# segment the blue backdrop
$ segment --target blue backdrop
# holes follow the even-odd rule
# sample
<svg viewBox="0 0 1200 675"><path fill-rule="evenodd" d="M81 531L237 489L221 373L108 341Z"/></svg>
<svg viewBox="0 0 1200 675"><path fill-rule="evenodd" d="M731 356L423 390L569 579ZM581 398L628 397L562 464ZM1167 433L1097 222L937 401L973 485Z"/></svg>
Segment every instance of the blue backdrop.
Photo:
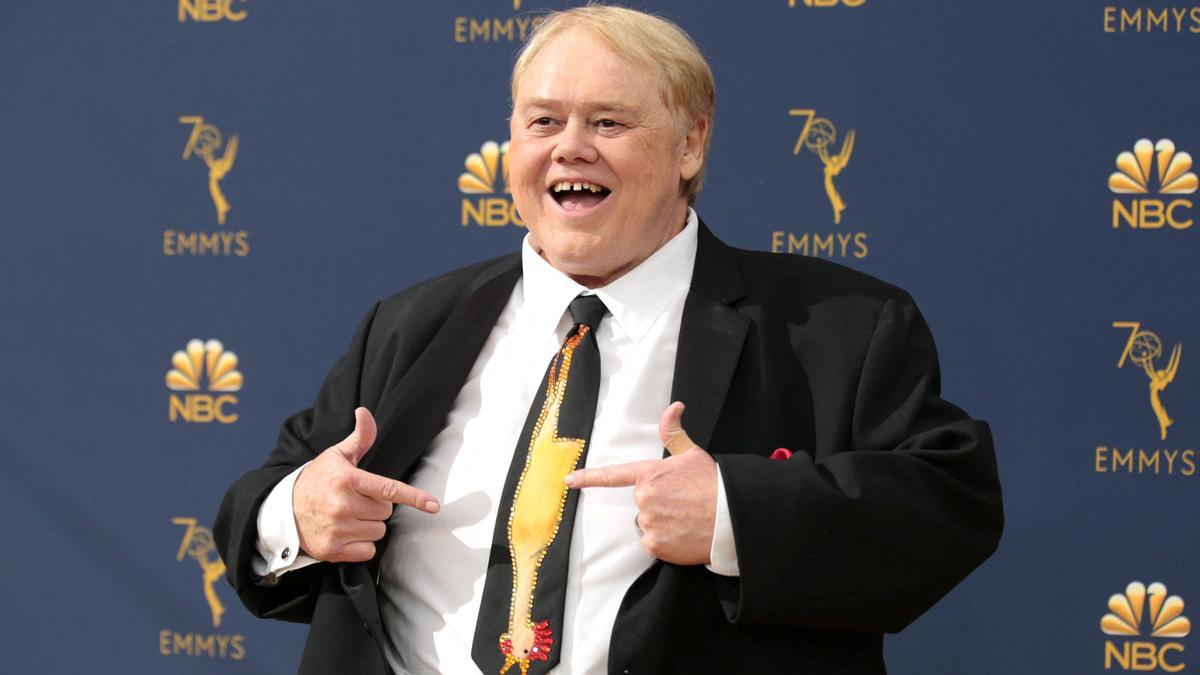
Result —
<svg viewBox="0 0 1200 675"><path fill-rule="evenodd" d="M376 300L420 279L515 249L525 231L514 223L502 176L460 180L468 156L507 139L508 75L514 52L540 12L569 3L511 0L296 2L162 0L114 3L6 3L0 6L0 351L0 509L4 515L0 670L7 672L294 672L305 628L254 620L225 583L207 531L226 486L265 458L283 417L306 406L365 310ZM835 259L908 289L920 303L939 341L946 396L994 425L1009 523L999 552L941 603L885 646L894 673L1071 673L1200 670L1195 639L1150 606L1122 629L1119 620L1131 581L1189 602L1200 602L1196 448L1200 442L1200 379L1192 365L1199 344L1196 181L1189 153L1200 152L1196 68L1200 54L1200 6L1168 1L661 0L634 5L659 12L685 26L709 56L718 82L718 110L706 188L696 208L721 238L738 246Z"/></svg>

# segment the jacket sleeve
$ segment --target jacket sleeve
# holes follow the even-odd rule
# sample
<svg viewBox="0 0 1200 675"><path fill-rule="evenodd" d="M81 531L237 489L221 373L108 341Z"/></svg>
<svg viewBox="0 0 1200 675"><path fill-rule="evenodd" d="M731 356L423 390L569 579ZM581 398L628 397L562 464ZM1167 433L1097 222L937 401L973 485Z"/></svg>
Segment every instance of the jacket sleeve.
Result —
<svg viewBox="0 0 1200 675"><path fill-rule="evenodd" d="M256 576L250 566L256 553L257 517L260 506L275 485L294 470L346 436L354 429L353 409L362 404L373 410L379 396L362 389L362 374L371 328L378 310L378 303L361 323L346 354L337 361L322 384L312 407L290 417L283 425L276 446L263 466L244 475L226 492L212 530L220 553L226 565L226 576L245 606L256 616L303 622L309 622L327 563L319 563L279 576L275 583Z"/></svg>
<svg viewBox="0 0 1200 675"><path fill-rule="evenodd" d="M991 554L997 545L1004 522L990 428L941 398L936 350L929 328L907 296L884 302L867 348L853 401L847 447L817 454L799 450L784 462L750 454L718 455L727 492L741 576L719 582L718 591L728 619L737 623L784 625L895 633L916 619Z"/></svg>

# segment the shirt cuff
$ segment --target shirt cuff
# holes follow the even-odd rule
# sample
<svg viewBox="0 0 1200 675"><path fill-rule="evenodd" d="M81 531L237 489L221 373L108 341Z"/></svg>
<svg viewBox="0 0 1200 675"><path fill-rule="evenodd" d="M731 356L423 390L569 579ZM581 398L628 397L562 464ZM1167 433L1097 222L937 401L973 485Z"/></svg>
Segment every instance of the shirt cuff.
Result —
<svg viewBox="0 0 1200 675"><path fill-rule="evenodd" d="M257 554L252 562L253 572L271 585L283 573L296 570L317 562L317 560L301 553L296 523L292 505L294 483L306 464L291 473L275 486L259 509L257 520L258 539L256 544Z"/></svg>
<svg viewBox="0 0 1200 675"><path fill-rule="evenodd" d="M719 575L735 577L740 575L733 531L722 475L718 464L716 477L717 485L717 497L716 512L710 557L710 563L706 565L707 569Z"/></svg>

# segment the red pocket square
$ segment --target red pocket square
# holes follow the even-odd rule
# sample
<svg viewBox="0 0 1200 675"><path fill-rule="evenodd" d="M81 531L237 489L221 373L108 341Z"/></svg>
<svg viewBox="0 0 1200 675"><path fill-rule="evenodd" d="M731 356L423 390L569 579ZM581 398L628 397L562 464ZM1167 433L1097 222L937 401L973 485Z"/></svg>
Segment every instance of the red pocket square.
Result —
<svg viewBox="0 0 1200 675"><path fill-rule="evenodd" d="M794 454L790 450L786 448L780 447L773 451L769 458L776 460L786 460L790 458Z"/></svg>

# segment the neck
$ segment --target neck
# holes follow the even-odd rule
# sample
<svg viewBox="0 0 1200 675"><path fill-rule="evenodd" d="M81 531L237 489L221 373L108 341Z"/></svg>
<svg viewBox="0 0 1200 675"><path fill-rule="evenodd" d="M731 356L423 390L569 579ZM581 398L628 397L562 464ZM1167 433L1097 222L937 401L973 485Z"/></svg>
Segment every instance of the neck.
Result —
<svg viewBox="0 0 1200 675"><path fill-rule="evenodd" d="M577 283L589 289L595 289L607 286L638 266L665 245L686 227L688 216L688 206L685 201L679 208L676 214L672 219L677 225L664 231L663 236L652 250L612 271L602 275L577 274L563 270L563 273ZM539 255L546 259L543 252L539 250ZM547 262L554 263L547 258Z"/></svg>

